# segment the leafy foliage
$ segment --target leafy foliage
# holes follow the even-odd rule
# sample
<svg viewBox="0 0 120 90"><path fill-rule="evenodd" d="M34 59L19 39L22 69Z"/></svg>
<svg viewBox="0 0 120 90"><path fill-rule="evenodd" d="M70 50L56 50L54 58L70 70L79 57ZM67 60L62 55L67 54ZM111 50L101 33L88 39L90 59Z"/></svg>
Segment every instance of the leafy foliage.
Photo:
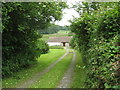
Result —
<svg viewBox="0 0 120 90"><path fill-rule="evenodd" d="M3 38L2 42L3 46L2 51L3 51L2 56L3 56L2 67L2 72L3 78L11 75L19 70L23 68L25 68L33 64L33 62L35 62L37 57L44 53L48 52L48 46L42 40L38 41L38 38L42 37L41 36L38 32L39 29L44 29L42 28L48 27L51 21L56 20L60 20L62 16L62 9L66 8L66 4L62 2L58 3L52 2L40 2L42 3L34 2L8 2L6 3L2 3L2 25L3 29L2 34Z"/></svg>
<svg viewBox="0 0 120 90"><path fill-rule="evenodd" d="M44 41L42 40L38 40L37 43L38 50L40 50L39 53L40 51L42 55L43 54L48 53L49 49L49 48L48 44Z"/></svg>
<svg viewBox="0 0 120 90"><path fill-rule="evenodd" d="M83 53L83 60L88 63L89 69L90 67L91 72L88 72L88 77L86 82L86 86L92 88L115 88L119 87L120 81L120 66L119 68L120 62L120 39L120 27L119 29L120 23L120 2L116 3L113 2L109 3L83 3L81 6L85 7L82 9L78 5L77 10L77 11L81 11L79 12L81 16L81 17L73 21L71 27L73 33L74 31L75 35L71 42L72 45L73 47L77 47L77 49ZM74 41L76 43L72 44Z"/></svg>

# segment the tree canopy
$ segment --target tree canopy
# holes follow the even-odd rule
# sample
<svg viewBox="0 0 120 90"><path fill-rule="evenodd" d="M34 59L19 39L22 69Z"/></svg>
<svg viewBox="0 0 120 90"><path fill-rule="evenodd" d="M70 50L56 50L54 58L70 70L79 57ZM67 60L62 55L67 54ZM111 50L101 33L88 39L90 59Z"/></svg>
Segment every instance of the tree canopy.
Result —
<svg viewBox="0 0 120 90"><path fill-rule="evenodd" d="M62 10L67 7L66 3L62 2L57 3L55 2L5 2L7 3L2 3L2 29L3 27L2 34L3 38L2 42L3 46L2 51L3 51L2 56L3 56L2 67L2 73L3 77L6 77L12 75L14 71L15 72L21 69L29 66L33 64L32 63L36 61L35 59L43 53L47 52L48 50L48 45L43 41L37 39L41 37L41 36L42 35L38 34L38 30L43 29L46 27L48 27L51 21L60 20L61 20L62 16ZM43 46L43 45L46 47L45 49ZM39 45L40 44L42 45Z"/></svg>

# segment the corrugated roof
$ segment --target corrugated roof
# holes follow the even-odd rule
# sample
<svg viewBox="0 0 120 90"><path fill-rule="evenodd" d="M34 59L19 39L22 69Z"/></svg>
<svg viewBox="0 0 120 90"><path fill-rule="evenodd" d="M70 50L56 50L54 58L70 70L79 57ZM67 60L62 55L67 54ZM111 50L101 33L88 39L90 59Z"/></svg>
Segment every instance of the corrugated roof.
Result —
<svg viewBox="0 0 120 90"><path fill-rule="evenodd" d="M48 43L49 42L70 42L70 39L73 37L65 36L63 37L49 37Z"/></svg>

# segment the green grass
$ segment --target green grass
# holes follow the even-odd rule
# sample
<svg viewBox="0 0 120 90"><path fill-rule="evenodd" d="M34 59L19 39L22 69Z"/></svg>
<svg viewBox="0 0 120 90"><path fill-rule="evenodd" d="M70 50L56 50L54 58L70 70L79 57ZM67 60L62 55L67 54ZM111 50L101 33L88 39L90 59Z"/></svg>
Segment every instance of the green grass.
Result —
<svg viewBox="0 0 120 90"><path fill-rule="evenodd" d="M62 78L64 74L68 68L73 56L73 54L71 53L69 54L65 57L58 63L51 69L53 70L51 70L42 77L39 79L41 80L39 80L29 88L56 88Z"/></svg>
<svg viewBox="0 0 120 90"><path fill-rule="evenodd" d="M83 63L82 58L80 53L76 51L76 56L77 54L76 60L75 64L76 62L76 64L74 72L73 81L71 84L71 88L86 88L84 86L84 82L86 78L87 74L86 76L87 68L85 68L85 64Z"/></svg>
<svg viewBox="0 0 120 90"><path fill-rule="evenodd" d="M60 36L60 34L63 35L69 35L67 34L71 31L60 30L58 33Z"/></svg>
<svg viewBox="0 0 120 90"><path fill-rule="evenodd" d="M30 79L30 77L34 75L36 73L41 71L47 67L62 56L65 52L65 50L63 49L54 49L50 50L50 52L46 54L40 55L42 56L37 59L38 61L38 63L31 67L27 69L21 71L14 74L14 77L6 78L8 79L3 79L2 83L2 87L5 88L15 88L16 86L17 85L23 82L28 79Z"/></svg>
<svg viewBox="0 0 120 90"><path fill-rule="evenodd" d="M63 46L49 46L50 49L64 49Z"/></svg>
<svg viewBox="0 0 120 90"><path fill-rule="evenodd" d="M49 37L57 37L68 36L68 33L71 31L67 31L61 30L57 33L53 34L43 34L42 40L43 38L44 41L48 41Z"/></svg>

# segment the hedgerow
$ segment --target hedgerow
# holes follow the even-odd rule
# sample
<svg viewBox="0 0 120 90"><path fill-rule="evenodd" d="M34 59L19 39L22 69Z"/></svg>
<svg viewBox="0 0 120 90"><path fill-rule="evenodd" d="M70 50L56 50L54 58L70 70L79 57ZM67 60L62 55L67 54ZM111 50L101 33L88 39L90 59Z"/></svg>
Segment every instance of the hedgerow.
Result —
<svg viewBox="0 0 120 90"><path fill-rule="evenodd" d="M73 47L77 47L78 50L83 53L83 59L86 63L87 62L89 68L88 72L88 76L86 81L85 83L88 88L116 88L120 87L120 27L120 3L118 2L114 3L110 2L112 3L83 3L83 5L85 9L83 9L84 11L80 13L81 15L81 17L73 21L71 27L72 32L76 33L75 34L75 35L72 42L75 42L73 46ZM79 8L76 10L80 11ZM86 9L87 7L87 11ZM76 46L75 44L76 42Z"/></svg>

